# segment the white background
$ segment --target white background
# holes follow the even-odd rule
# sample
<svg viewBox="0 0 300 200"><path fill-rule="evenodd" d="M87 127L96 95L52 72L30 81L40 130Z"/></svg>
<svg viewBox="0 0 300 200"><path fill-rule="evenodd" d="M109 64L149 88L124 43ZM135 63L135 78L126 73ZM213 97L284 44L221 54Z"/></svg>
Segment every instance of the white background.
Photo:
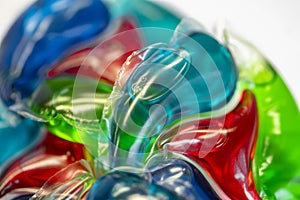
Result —
<svg viewBox="0 0 300 200"><path fill-rule="evenodd" d="M224 21L229 24L232 29L257 46L271 62L275 64L278 71L283 77L300 106L300 75L299 77L300 68L300 1L296 0L250 0L252 1L239 0L155 0L159 3L166 6L171 9L175 9L185 15L194 18L210 29L216 24ZM20 12L33 0L0 0L0 39L3 37L9 26Z"/></svg>

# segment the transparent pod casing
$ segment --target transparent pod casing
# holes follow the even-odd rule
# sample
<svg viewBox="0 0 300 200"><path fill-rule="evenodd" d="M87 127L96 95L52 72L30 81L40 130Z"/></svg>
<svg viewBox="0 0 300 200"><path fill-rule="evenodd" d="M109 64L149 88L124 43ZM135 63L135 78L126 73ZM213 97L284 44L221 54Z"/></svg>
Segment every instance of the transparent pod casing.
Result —
<svg viewBox="0 0 300 200"><path fill-rule="evenodd" d="M210 113L208 116L214 115L214 111L223 109L232 98L236 90L236 85L237 77L235 64L228 49L225 47L204 31L200 25L183 20L174 33L174 35L169 44L158 43L134 52L127 60L124 64L117 78L112 92L104 109L98 148L99 160L102 164L112 167L126 165L139 166L153 154L153 143L155 140L165 128L180 122L181 118L192 115L199 115L199 113ZM226 112L224 108L222 113Z"/></svg>

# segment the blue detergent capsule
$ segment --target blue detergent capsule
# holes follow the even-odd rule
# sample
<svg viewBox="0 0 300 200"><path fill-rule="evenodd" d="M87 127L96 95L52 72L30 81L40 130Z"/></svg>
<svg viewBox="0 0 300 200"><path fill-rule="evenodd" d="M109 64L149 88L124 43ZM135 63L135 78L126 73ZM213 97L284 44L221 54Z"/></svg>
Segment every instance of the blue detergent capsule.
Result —
<svg viewBox="0 0 300 200"><path fill-rule="evenodd" d="M158 200L162 199L169 200L175 200L184 199L179 197L174 193L158 185L152 183L136 174L127 172L118 171L114 171L107 174L97 180L90 190L87 197L88 200L105 199L115 200L132 199L147 199Z"/></svg>
<svg viewBox="0 0 300 200"><path fill-rule="evenodd" d="M14 114L7 110L7 109L0 100L0 153L1 151L0 158L0 166L6 162L4 161L10 160L19 154L28 147L38 141L40 134L40 129L38 123L28 119L21 120L17 118Z"/></svg>
<svg viewBox="0 0 300 200"><path fill-rule="evenodd" d="M106 7L101 0L39 0L34 3L18 17L5 36L0 47L0 95L6 104L11 104L30 95L37 85L40 79L43 79L50 66L64 56L77 48L90 42L105 30L110 20L110 15Z"/></svg>
<svg viewBox="0 0 300 200"><path fill-rule="evenodd" d="M178 159L168 159L153 167L149 169L152 176L152 180L154 183L173 191L179 195L189 200L199 200L197 199L206 200L216 200L220 199L219 197L199 170L190 164L182 160Z"/></svg>

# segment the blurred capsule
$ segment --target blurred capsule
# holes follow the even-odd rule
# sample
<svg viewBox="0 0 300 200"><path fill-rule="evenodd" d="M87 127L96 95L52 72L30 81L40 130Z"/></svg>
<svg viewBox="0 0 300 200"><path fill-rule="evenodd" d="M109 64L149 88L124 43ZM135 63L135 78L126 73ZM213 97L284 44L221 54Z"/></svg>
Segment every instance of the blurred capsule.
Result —
<svg viewBox="0 0 300 200"><path fill-rule="evenodd" d="M123 200L124 199L148 199L159 200L163 199L168 200L175 200L184 199L179 197L174 193L160 186L150 182L144 179L137 174L132 173L128 172L115 171L107 174L99 178L93 186L88 194L87 198L88 200L105 199Z"/></svg>
<svg viewBox="0 0 300 200"><path fill-rule="evenodd" d="M0 178L0 197L10 199L18 197L20 195L29 194L33 195L47 180L57 172L65 167L70 164L76 161L84 158L83 150L83 146L79 144L69 142L65 140L59 138L48 132L41 141L34 147L27 152L25 152L13 162L1 171Z"/></svg>
<svg viewBox="0 0 300 200"><path fill-rule="evenodd" d="M77 48L90 42L105 30L110 20L110 16L106 7L101 1L97 0L38 0L20 15L4 37L0 49L0 77L1 75L0 92L1 96L5 103L11 104L30 95L37 86L40 80L45 78L45 75L51 65L64 56Z"/></svg>

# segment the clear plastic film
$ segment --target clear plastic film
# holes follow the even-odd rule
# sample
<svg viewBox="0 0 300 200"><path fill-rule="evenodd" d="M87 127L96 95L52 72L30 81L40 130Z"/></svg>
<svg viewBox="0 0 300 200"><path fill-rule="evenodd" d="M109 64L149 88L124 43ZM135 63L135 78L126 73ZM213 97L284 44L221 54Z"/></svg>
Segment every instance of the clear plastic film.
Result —
<svg viewBox="0 0 300 200"><path fill-rule="evenodd" d="M69 165L63 169L58 172L50 178L48 180L30 199L33 200L60 199L70 200L77 199L81 199L85 198L89 190L95 181L95 175L89 162L85 160L81 160L73 163Z"/></svg>
<svg viewBox="0 0 300 200"><path fill-rule="evenodd" d="M225 47L204 31L201 25L190 27L192 23L187 20L183 20L174 33L174 36L169 44L158 43L134 52L131 56L128 57L117 77L113 90L104 108L101 127L102 131L99 136L99 143L98 150L100 162L109 168L118 166L127 165L138 167L143 166L143 162L149 158L156 151L154 141L167 126L178 123L179 125L181 119L187 116L207 113L208 118L217 113L211 112L219 109L223 109L223 114L228 111L224 108L232 98L236 88L236 82L237 78L235 65L230 53Z"/></svg>

